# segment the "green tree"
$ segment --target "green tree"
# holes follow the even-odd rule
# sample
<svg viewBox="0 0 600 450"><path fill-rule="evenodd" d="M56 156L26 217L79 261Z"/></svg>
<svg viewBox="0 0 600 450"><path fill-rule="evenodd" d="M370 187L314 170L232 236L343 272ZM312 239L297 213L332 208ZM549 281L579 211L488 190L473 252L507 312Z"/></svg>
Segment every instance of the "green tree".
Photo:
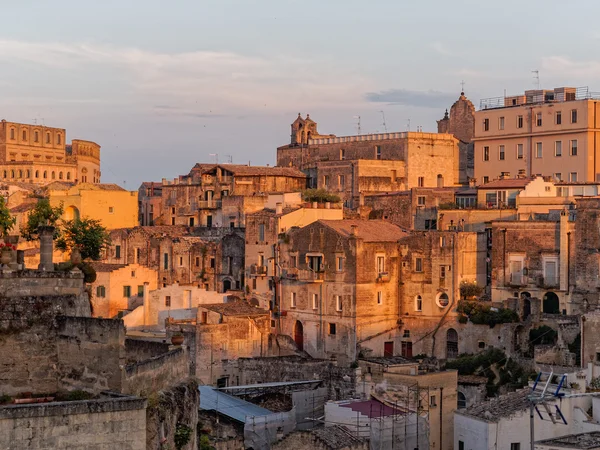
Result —
<svg viewBox="0 0 600 450"><path fill-rule="evenodd" d="M14 226L16 222L16 218L11 216L9 209L3 196L0 195L0 233L4 238L8 233Z"/></svg>
<svg viewBox="0 0 600 450"><path fill-rule="evenodd" d="M326 189L307 189L302 192L302 197L304 201L309 202L316 202L323 203L327 202L336 203L340 202L340 197L334 194L329 193Z"/></svg>
<svg viewBox="0 0 600 450"><path fill-rule="evenodd" d="M21 232L22 237L28 241L31 241L39 239L39 235L38 231L40 227L45 226L55 227L54 235L54 239L59 238L60 232L58 222L63 213L63 206L62 202L59 206L52 207L48 199L43 198L38 201L36 205L29 215L26 224Z"/></svg>
<svg viewBox="0 0 600 450"><path fill-rule="evenodd" d="M77 248L80 251L82 259L100 260L101 256L101 252L110 245L110 237L108 231L101 224L99 220L88 218L84 218L66 221L64 221L61 234L57 240L56 245L57 248L64 251L72 251Z"/></svg>

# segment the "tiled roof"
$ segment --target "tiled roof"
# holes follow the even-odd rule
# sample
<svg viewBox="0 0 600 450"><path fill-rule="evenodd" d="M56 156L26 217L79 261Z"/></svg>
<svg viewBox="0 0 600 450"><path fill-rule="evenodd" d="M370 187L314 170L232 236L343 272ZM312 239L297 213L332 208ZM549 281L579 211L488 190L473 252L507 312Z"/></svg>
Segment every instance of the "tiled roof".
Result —
<svg viewBox="0 0 600 450"><path fill-rule="evenodd" d="M128 266L125 264L112 264L100 262L91 262L90 264L94 269L97 272L110 272L121 269L122 268Z"/></svg>
<svg viewBox="0 0 600 450"><path fill-rule="evenodd" d="M514 178L512 179L501 179L495 180L483 185L479 185L479 189L483 189L510 188L525 188L527 184L529 184L532 180L529 178Z"/></svg>
<svg viewBox="0 0 600 450"><path fill-rule="evenodd" d="M207 304L199 305L199 308L204 308L224 315L233 316L245 316L268 315L269 311L252 306L248 302L242 301L236 301L227 303Z"/></svg>
<svg viewBox="0 0 600 450"><path fill-rule="evenodd" d="M529 408L530 403L528 397L531 392L531 388L524 388L491 400L476 404L466 409L456 411L456 413L468 416L472 416L482 420L492 422L496 422L503 418L507 418L518 412L525 411Z"/></svg>
<svg viewBox="0 0 600 450"><path fill-rule="evenodd" d="M261 175L294 177L299 178L306 178L306 175L298 169L291 167L263 166L253 166L229 164L220 164L218 167L224 170L232 173L236 176L257 176ZM218 165L210 164L205 164L197 163L192 170L198 170L204 173L213 169Z"/></svg>
<svg viewBox="0 0 600 450"><path fill-rule="evenodd" d="M354 225L356 227L357 237L365 242L395 242L408 235L407 233L401 230L398 226L382 220L360 220L346 219L344 220L320 220L317 222L332 229L337 233L347 238L351 237L352 229Z"/></svg>
<svg viewBox="0 0 600 450"><path fill-rule="evenodd" d="M353 445L362 443L364 440L356 436L345 427L338 424L324 428L318 428L312 431L313 434L326 445L328 449L333 450L352 448Z"/></svg>
<svg viewBox="0 0 600 450"><path fill-rule="evenodd" d="M27 201L18 205L14 207L10 208L10 212L13 213L20 213L28 211L34 209L37 203L37 199L33 201Z"/></svg>
<svg viewBox="0 0 600 450"><path fill-rule="evenodd" d="M362 358L359 360L364 361L371 363L386 365L410 364L416 364L416 362L412 361L400 356L394 356L390 357L384 357Z"/></svg>

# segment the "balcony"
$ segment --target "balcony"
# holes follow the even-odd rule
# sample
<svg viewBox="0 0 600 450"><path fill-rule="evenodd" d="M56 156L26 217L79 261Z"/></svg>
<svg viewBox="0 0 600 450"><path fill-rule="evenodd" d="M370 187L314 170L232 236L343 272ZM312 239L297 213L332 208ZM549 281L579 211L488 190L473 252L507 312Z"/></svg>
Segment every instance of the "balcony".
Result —
<svg viewBox="0 0 600 450"><path fill-rule="evenodd" d="M254 276L266 276L267 274L267 266L255 264L252 264L250 268L250 274Z"/></svg>
<svg viewBox="0 0 600 450"><path fill-rule="evenodd" d="M511 273L509 277L509 285L514 286L522 286L526 285L526 277L525 277L520 273Z"/></svg>
<svg viewBox="0 0 600 450"><path fill-rule="evenodd" d="M538 281L538 287L545 288L555 288L559 286L559 281L558 277L554 276L539 276Z"/></svg>
<svg viewBox="0 0 600 450"><path fill-rule="evenodd" d="M231 184L233 181L233 176L221 176L219 179L219 183L222 184Z"/></svg>
<svg viewBox="0 0 600 450"><path fill-rule="evenodd" d="M298 270L298 280L300 281L312 283L323 283L325 276L324 271Z"/></svg>
<svg viewBox="0 0 600 450"><path fill-rule="evenodd" d="M205 200L203 201L198 201L198 209L216 209L221 208L222 201L220 200Z"/></svg>
<svg viewBox="0 0 600 450"><path fill-rule="evenodd" d="M378 274L377 281L377 282L382 283L391 281L390 280L390 276L389 272L381 272Z"/></svg>
<svg viewBox="0 0 600 450"><path fill-rule="evenodd" d="M297 280L299 275L299 270L296 268L287 268L289 269L285 269L284 278L292 280Z"/></svg>

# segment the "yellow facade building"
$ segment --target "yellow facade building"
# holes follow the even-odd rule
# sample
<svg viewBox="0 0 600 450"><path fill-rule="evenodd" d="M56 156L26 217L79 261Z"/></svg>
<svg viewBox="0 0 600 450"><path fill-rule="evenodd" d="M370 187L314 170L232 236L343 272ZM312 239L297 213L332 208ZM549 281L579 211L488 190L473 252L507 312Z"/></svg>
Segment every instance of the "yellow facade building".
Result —
<svg viewBox="0 0 600 450"><path fill-rule="evenodd" d="M99 220L103 226L110 230L113 229L135 227L138 223L138 191L128 191L114 184L98 184L84 183L73 186L65 183L54 183L47 187L48 196L53 207L63 204L64 210L63 220L70 220L80 217L86 217Z"/></svg>
<svg viewBox="0 0 600 450"><path fill-rule="evenodd" d="M26 182L44 185L56 181L92 183L100 183L100 146L94 142L74 139L69 146L66 142L66 130L61 128L54 128L41 125L22 124L3 120L0 123L0 181Z"/></svg>

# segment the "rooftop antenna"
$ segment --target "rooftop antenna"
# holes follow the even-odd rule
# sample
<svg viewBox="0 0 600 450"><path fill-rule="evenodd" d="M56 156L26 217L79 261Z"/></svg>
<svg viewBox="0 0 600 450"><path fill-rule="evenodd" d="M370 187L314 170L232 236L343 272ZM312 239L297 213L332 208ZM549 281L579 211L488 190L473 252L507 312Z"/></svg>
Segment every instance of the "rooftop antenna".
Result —
<svg viewBox="0 0 600 450"><path fill-rule="evenodd" d="M35 117L33 120L32 118L34 125L37 125L37 120Z"/></svg>
<svg viewBox="0 0 600 450"><path fill-rule="evenodd" d="M361 119L360 115L356 115L358 116L353 116L354 119L357 119L357 125L356 123L357 133L359 135L361 135Z"/></svg>
<svg viewBox="0 0 600 450"><path fill-rule="evenodd" d="M380 111L380 112L382 116L383 126L385 134L386 133L388 132L386 123L385 114L383 110Z"/></svg>
<svg viewBox="0 0 600 450"><path fill-rule="evenodd" d="M535 69L537 70L532 70L533 77L534 81L534 83L537 87L538 91L540 88L540 81L539 70Z"/></svg>
<svg viewBox="0 0 600 450"><path fill-rule="evenodd" d="M411 123L411 119L409 118L407 122L407 131L410 131Z"/></svg>
<svg viewBox="0 0 600 450"><path fill-rule="evenodd" d="M225 155L229 164L232 164L232 155Z"/></svg>
<svg viewBox="0 0 600 450"><path fill-rule="evenodd" d="M533 450L535 439L534 421L535 413L542 421L546 420L551 421L554 425L561 424L567 425L568 424L558 404L555 403L552 409L548 404L548 402L566 397L577 396L577 394L566 394L561 391L567 380L566 374L556 375L552 372L546 373L540 371L532 387L528 398L530 405L530 448Z"/></svg>
<svg viewBox="0 0 600 450"><path fill-rule="evenodd" d="M208 155L211 156L215 158L215 164L218 164L218 154L214 153Z"/></svg>

